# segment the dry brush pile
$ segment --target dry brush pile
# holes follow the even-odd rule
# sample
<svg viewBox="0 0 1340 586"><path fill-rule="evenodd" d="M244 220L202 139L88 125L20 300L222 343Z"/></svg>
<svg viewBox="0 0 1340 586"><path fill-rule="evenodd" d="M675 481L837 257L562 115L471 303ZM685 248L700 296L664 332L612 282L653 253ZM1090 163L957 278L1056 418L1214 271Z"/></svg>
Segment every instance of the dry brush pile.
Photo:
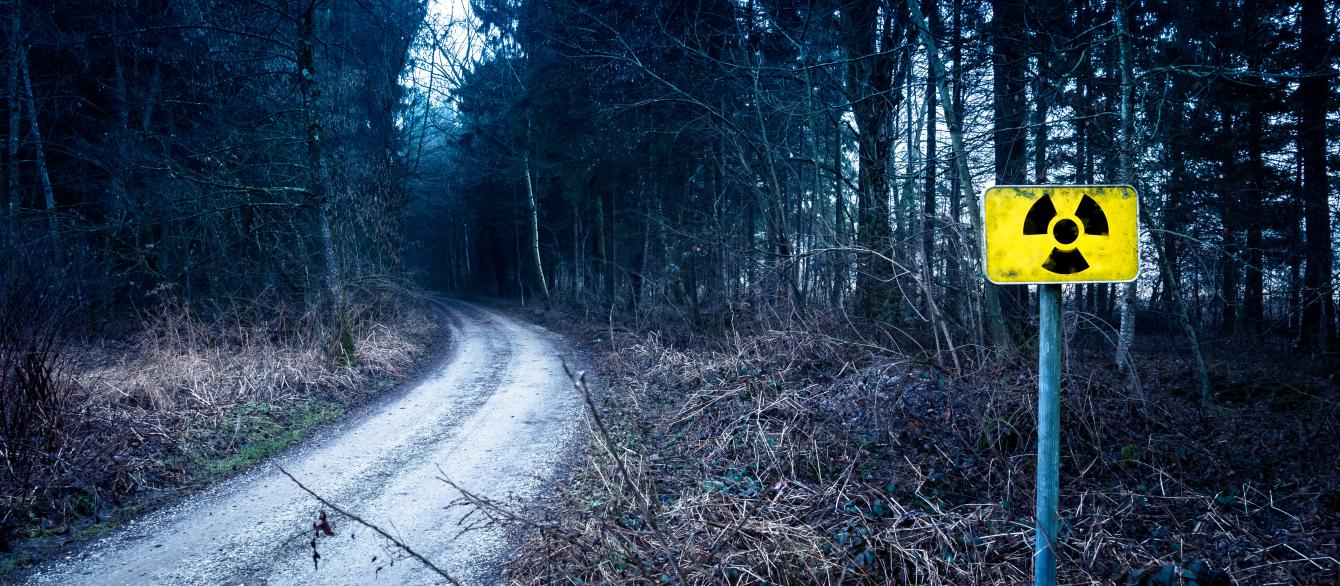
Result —
<svg viewBox="0 0 1340 586"><path fill-rule="evenodd" d="M0 434L0 553L17 539L67 534L90 520L104 519L148 492L188 485L237 470L301 438L322 422L408 374L415 361L429 349L439 330L436 314L427 302L395 287L372 285L355 289L350 302L356 355L351 364L338 360L332 331L317 312L278 305L217 311L208 319L170 302L142 318L134 333L113 340L75 341L65 321L70 314L39 295L26 295L23 288L7 289L0 315L55 316L0 330L0 380L5 428Z"/></svg>
<svg viewBox="0 0 1340 586"><path fill-rule="evenodd" d="M525 526L512 580L522 583L727 583L1016 584L1030 581L1034 487L1035 381L1027 359L954 377L923 362L872 353L867 346L817 334L834 328L813 327L741 336L710 349L683 350L665 345L654 335L628 335L605 357L612 364L597 402L609 432L594 431L590 458L576 467L574 481L561 486L547 518ZM1340 518L1340 480L1334 450L1319 454L1316 447L1337 445L1335 388L1326 386L1278 409L1222 404L1202 412L1190 392L1171 391L1152 379L1142 393L1128 394L1101 360L1070 356L1064 386L1060 574L1063 583L1172 584L1249 584L1332 583L1340 573L1336 544Z"/></svg>

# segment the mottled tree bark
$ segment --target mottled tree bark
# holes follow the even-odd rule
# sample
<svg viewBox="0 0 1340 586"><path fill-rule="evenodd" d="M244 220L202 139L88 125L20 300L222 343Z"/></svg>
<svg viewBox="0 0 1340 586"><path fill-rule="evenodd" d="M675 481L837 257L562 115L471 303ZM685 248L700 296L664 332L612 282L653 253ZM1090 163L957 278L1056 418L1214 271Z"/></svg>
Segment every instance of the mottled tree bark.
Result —
<svg viewBox="0 0 1340 586"><path fill-rule="evenodd" d="M1119 46L1119 65L1121 78L1120 127L1119 164L1121 181L1131 185L1135 185L1135 175L1133 155L1134 141L1133 80L1129 31L1123 4L1118 1L1114 15ZM1120 369L1130 373L1130 349L1134 341L1135 309L1137 286L1134 281L1122 286L1122 295L1117 350L1115 361Z"/></svg>
<svg viewBox="0 0 1340 586"><path fill-rule="evenodd" d="M550 302L550 295L544 271L541 255L539 235L538 213L539 209L537 200L534 190L529 149L524 153L524 176L526 188L530 228L529 232L533 266L546 307Z"/></svg>
<svg viewBox="0 0 1340 586"><path fill-rule="evenodd" d="M307 126L306 139L309 180L309 196L316 204L324 289L337 331L337 358L344 361L353 361L354 346L351 329L346 312L346 301L340 276L338 249L334 231L334 194L333 182L325 161L324 146L325 132L321 110L321 90L318 77L315 55L318 31L328 16L328 9L314 1L307 6L302 15L298 63L299 84Z"/></svg>

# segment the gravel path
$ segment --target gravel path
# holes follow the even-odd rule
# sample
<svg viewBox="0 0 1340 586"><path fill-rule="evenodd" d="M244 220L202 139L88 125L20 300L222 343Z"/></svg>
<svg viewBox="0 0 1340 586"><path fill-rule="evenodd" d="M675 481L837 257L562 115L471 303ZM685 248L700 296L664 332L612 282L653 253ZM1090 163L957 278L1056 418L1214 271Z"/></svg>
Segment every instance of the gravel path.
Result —
<svg viewBox="0 0 1340 586"><path fill-rule="evenodd" d="M464 584L494 583L508 545L505 533L496 527L460 532L469 508L452 504L460 494L436 478L443 473L466 489L494 499L513 498L519 506L536 498L580 433L581 403L562 372L559 354L567 349L554 334L466 302L444 301L452 336L451 349L430 375L398 397L380 402L254 469L133 522L61 559L54 560L28 574L29 584L433 584L443 580L392 549L385 539L339 515L331 515L336 536L319 539L320 567L314 568L310 543L313 523L321 506L281 474L274 464L281 465L307 486L334 503L392 533Z"/></svg>

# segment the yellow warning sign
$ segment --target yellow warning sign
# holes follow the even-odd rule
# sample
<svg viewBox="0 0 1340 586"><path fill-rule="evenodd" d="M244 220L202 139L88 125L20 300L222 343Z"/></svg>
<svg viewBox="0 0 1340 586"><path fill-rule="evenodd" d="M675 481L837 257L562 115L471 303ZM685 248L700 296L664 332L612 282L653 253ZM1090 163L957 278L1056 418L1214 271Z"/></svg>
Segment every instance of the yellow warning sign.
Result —
<svg viewBox="0 0 1340 586"><path fill-rule="evenodd" d="M1044 186L999 186L988 189L983 199L986 275L991 282L1001 284L1119 282L1131 281L1138 275L1139 266L1138 195L1131 186Z"/></svg>

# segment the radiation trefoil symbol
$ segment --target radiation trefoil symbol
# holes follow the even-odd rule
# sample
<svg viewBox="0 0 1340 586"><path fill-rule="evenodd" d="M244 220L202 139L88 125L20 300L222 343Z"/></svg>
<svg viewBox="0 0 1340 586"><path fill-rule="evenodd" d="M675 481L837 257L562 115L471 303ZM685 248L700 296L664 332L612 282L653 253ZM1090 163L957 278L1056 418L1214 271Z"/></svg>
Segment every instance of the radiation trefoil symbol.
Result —
<svg viewBox="0 0 1340 586"><path fill-rule="evenodd" d="M1091 267L1078 247L1082 236L1107 236L1109 231L1107 218L1100 205L1085 193L1073 214L1065 215L1059 214L1050 195L1044 195L1031 206L1023 222L1023 234L1029 236L1043 236L1050 235L1054 242L1051 252L1041 264L1042 268L1056 274L1073 274L1083 272Z"/></svg>
<svg viewBox="0 0 1340 586"><path fill-rule="evenodd" d="M1132 187L1124 185L1048 185L1014 186L1004 185L986 189L982 200L985 276L992 283L1009 284L1130 282L1139 274L1139 196Z"/></svg>

